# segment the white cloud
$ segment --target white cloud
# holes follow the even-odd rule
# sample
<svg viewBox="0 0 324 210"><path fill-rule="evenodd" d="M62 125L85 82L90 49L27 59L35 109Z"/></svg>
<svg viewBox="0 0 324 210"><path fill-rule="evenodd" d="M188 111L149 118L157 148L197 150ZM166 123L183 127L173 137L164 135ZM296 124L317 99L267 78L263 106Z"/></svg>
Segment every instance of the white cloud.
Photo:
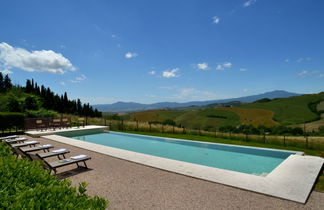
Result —
<svg viewBox="0 0 324 210"><path fill-rule="evenodd" d="M321 74L318 76L323 77L324 77L324 74Z"/></svg>
<svg viewBox="0 0 324 210"><path fill-rule="evenodd" d="M208 64L204 62L205 63L199 63L197 64L197 68L201 70L207 70L208 68Z"/></svg>
<svg viewBox="0 0 324 210"><path fill-rule="evenodd" d="M319 74L320 78L321 76L322 75L318 73L321 73L320 72L316 70L311 71L305 70L302 71L296 74L300 77L303 77L317 75Z"/></svg>
<svg viewBox="0 0 324 210"><path fill-rule="evenodd" d="M290 59L286 58L288 59L283 60L286 62L290 62Z"/></svg>
<svg viewBox="0 0 324 210"><path fill-rule="evenodd" d="M231 68L232 67L232 63L228 62L226 62L222 64L219 64L216 66L216 70L224 70L226 68Z"/></svg>
<svg viewBox="0 0 324 210"><path fill-rule="evenodd" d="M248 7L256 3L258 1L256 0L250 0L246 1L243 5L244 7Z"/></svg>
<svg viewBox="0 0 324 210"><path fill-rule="evenodd" d="M228 62L227 62L222 65L226 68L231 68L232 67L232 63Z"/></svg>
<svg viewBox="0 0 324 210"><path fill-rule="evenodd" d="M240 68L240 71L243 72L247 71L247 69L245 68Z"/></svg>
<svg viewBox="0 0 324 210"><path fill-rule="evenodd" d="M8 69L3 69L5 70L0 71L1 73L7 75L8 74L12 74L13 72Z"/></svg>
<svg viewBox="0 0 324 210"><path fill-rule="evenodd" d="M156 73L155 71L151 71L149 72L148 73L148 74L153 75L157 74Z"/></svg>
<svg viewBox="0 0 324 210"><path fill-rule="evenodd" d="M86 78L87 77L83 74L80 75L74 78L76 79L72 80L71 81L71 82L76 83L80 83L80 82L85 80Z"/></svg>
<svg viewBox="0 0 324 210"><path fill-rule="evenodd" d="M177 88L177 93L169 98L172 98L170 99L185 100L209 100L217 98L218 95L212 91L200 90L193 88L179 88L178 90Z"/></svg>
<svg viewBox="0 0 324 210"><path fill-rule="evenodd" d="M216 67L216 70L224 70L224 67L220 64L219 63Z"/></svg>
<svg viewBox="0 0 324 210"><path fill-rule="evenodd" d="M63 82L58 83L61 85L64 86L66 85L66 83L62 81Z"/></svg>
<svg viewBox="0 0 324 210"><path fill-rule="evenodd" d="M125 54L125 58L130 59L135 57L138 55L135 53L128 52Z"/></svg>
<svg viewBox="0 0 324 210"><path fill-rule="evenodd" d="M306 57L304 58L302 57L298 59L295 61L299 63L302 62L306 61L310 61L313 59L310 57Z"/></svg>
<svg viewBox="0 0 324 210"><path fill-rule="evenodd" d="M163 71L162 76L166 78L170 78L177 77L179 76L178 72L179 70L178 68L174 68L174 69Z"/></svg>
<svg viewBox="0 0 324 210"><path fill-rule="evenodd" d="M113 38L117 38L117 35L113 34L110 36Z"/></svg>
<svg viewBox="0 0 324 210"><path fill-rule="evenodd" d="M76 69L69 60L59 53L55 53L54 51L50 50L30 51L20 48L13 47L3 41L0 45L0 61L8 70L12 68L18 68L25 71L32 72L45 72L59 74L64 74L67 70L75 71Z"/></svg>
<svg viewBox="0 0 324 210"><path fill-rule="evenodd" d="M213 23L218 24L220 22L220 18L216 16L215 16L212 18L213 22Z"/></svg>
<svg viewBox="0 0 324 210"><path fill-rule="evenodd" d="M241 90L244 92L248 92L250 90L246 89Z"/></svg>

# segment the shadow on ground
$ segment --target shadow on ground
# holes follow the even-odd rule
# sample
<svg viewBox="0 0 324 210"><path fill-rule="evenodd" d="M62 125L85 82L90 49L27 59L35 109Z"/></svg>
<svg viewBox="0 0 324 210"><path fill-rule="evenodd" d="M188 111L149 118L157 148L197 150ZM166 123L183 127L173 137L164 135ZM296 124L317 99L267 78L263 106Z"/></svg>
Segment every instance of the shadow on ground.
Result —
<svg viewBox="0 0 324 210"><path fill-rule="evenodd" d="M93 170L93 169L83 167L79 167L68 171L57 174L56 174L59 180L60 178L60 180L74 176L78 174L79 174Z"/></svg>

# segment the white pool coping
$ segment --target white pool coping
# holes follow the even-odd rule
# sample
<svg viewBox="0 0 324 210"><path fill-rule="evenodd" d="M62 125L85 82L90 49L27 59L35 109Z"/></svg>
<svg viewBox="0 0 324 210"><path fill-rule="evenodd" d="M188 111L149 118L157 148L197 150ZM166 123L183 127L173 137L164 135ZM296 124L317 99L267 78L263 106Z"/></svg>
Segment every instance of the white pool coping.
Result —
<svg viewBox="0 0 324 210"><path fill-rule="evenodd" d="M320 157L312 156L291 155L269 174L265 177L211 167L195 164L144 154L88 142L60 136L56 135L47 135L42 137L52 140L111 156L130 161L149 166L201 179L235 187L264 194L289 200L301 203L305 203L310 193L318 175L324 163L324 159Z"/></svg>
<svg viewBox="0 0 324 210"><path fill-rule="evenodd" d="M25 134L33 137L37 137L49 135L58 134L64 132L82 131L93 130L101 129L103 130L107 130L110 128L107 126L106 126L88 125L83 127L82 126L78 127L74 127L58 129L58 128L54 130L55 129L50 129L39 131L41 130L34 130L26 131Z"/></svg>

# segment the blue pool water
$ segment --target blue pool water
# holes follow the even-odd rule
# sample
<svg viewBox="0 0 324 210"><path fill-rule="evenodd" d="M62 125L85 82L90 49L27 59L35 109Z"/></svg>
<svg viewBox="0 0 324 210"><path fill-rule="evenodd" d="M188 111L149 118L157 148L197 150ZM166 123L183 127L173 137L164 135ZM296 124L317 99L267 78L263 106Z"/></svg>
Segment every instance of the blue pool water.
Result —
<svg viewBox="0 0 324 210"><path fill-rule="evenodd" d="M104 133L86 135L72 136L71 138L117 148L160 157L197 164L218 168L241 172L245 173L262 175L269 173L288 157L290 154L296 154L295 152L276 150L259 149L257 148L236 146L190 141L156 137L129 134L114 132Z"/></svg>

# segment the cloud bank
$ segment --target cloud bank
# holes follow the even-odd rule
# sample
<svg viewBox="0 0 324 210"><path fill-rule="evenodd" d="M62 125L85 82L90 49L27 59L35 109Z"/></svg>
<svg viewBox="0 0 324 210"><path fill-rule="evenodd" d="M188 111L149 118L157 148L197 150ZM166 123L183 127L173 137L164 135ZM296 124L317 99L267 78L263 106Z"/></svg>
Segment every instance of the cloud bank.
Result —
<svg viewBox="0 0 324 210"><path fill-rule="evenodd" d="M58 74L63 74L67 71L75 71L76 69L69 60L62 55L51 50L29 51L25 49L11 46L3 41L0 45L0 62L5 68L9 70L12 68L17 68L25 71L32 72L44 72Z"/></svg>

